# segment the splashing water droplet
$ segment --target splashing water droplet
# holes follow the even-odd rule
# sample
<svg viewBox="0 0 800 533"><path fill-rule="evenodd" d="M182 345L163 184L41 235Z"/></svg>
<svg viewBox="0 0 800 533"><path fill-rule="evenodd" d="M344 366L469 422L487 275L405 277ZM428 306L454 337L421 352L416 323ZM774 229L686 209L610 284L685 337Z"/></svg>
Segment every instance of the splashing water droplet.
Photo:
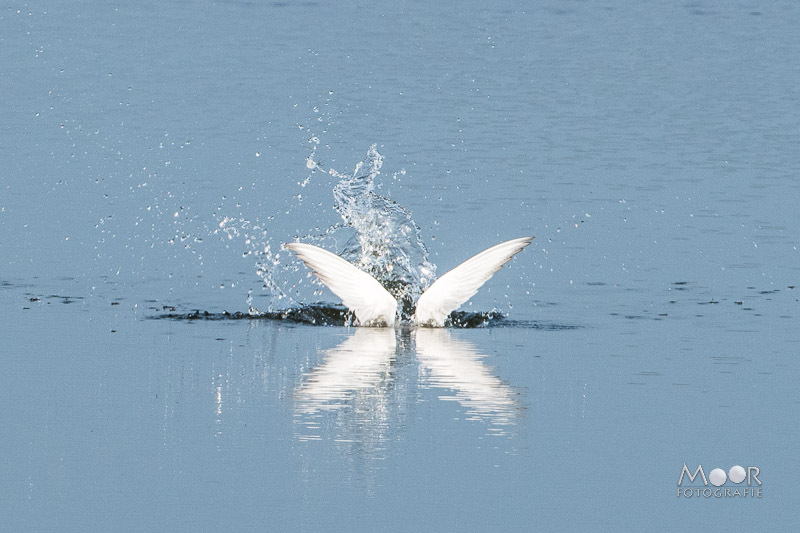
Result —
<svg viewBox="0 0 800 533"><path fill-rule="evenodd" d="M395 202L375 192L375 181L383 165L383 157L372 144L365 160L357 164L352 176L345 176L331 169L330 174L340 179L334 189L335 208L346 225L336 228L336 232L350 231L351 235L346 242L341 255L380 281L404 305L403 316L412 313L411 306L416 299L434 280L436 267L428 261L428 252L420 237L420 228L411 217L411 213Z"/></svg>
<svg viewBox="0 0 800 533"><path fill-rule="evenodd" d="M323 171L337 180L333 190L333 207L343 221L318 233L301 236L300 241L310 242L340 255L377 279L403 304L402 317L408 319L413 312L413 304L421 293L435 280L436 267L428 261L428 252L420 237L420 229L406 209L376 192L376 179L381 173L383 158L374 145L370 147L364 160L356 164L352 173L341 173L334 169L323 170L315 159L318 139L312 136L312 152L306 160L306 167L313 171ZM323 294L320 283L301 283L310 273L293 260L281 260L281 254L273 252L267 230L260 222L224 216L219 219L218 226L214 233L227 240L243 238L245 246L242 256L256 257L256 273L263 282L262 289L268 292L270 300L266 313L273 312L273 305L296 306L310 295L317 297ZM295 196L298 206L303 205L304 195L299 193ZM303 188L310 183L310 176L298 184ZM252 294L248 293L248 308L256 309L252 304ZM289 239L279 237L281 243Z"/></svg>

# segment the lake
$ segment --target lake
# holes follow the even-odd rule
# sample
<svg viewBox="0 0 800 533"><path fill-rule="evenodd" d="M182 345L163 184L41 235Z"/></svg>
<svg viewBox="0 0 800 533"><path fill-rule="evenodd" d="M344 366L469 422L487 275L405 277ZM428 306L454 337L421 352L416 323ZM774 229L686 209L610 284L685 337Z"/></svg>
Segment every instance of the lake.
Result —
<svg viewBox="0 0 800 533"><path fill-rule="evenodd" d="M0 160L0 370L5 432L0 442L0 529L11 531L206 531L210 530L383 531L679 530L689 528L757 528L790 531L798 524L800 332L800 178L800 6L790 2L593 3L247 2L11 3L0 10ZM490 245L528 235L537 237L462 307L477 327L347 327L340 301L280 244L300 239L359 261L359 238L381 239L395 254L394 272L417 290Z"/></svg>

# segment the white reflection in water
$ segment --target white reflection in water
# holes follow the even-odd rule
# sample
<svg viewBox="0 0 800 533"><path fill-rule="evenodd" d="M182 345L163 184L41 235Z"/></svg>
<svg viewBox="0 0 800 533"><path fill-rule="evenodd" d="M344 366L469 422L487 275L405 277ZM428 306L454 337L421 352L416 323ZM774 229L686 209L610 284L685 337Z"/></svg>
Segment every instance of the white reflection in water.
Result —
<svg viewBox="0 0 800 533"><path fill-rule="evenodd" d="M405 424L405 416L410 386L416 386L422 389L445 389L438 399L457 401L471 420L481 420L490 425L489 434L505 435L509 426L514 425L520 409L515 391L496 376L484 363L484 356L469 342L452 339L449 331L438 328L420 328L413 332L383 328L356 328L355 332L335 348L325 351L322 362L306 374L296 389L294 408L299 430L296 435L299 440L319 440L324 436L333 440L355 444L364 451L382 449L386 440ZM419 371L411 378L403 370L416 352ZM411 346L412 338L416 344L416 351Z"/></svg>
<svg viewBox="0 0 800 533"><path fill-rule="evenodd" d="M452 394L439 396L441 400L454 400L461 404L472 418L485 420L495 426L505 426L514 424L518 411L517 395L508 385L493 374L483 362L484 356L469 342L451 339L450 332L442 328L418 328L415 335L417 357L423 370L422 386L449 389Z"/></svg>
<svg viewBox="0 0 800 533"><path fill-rule="evenodd" d="M303 418L304 432L297 437L303 440L320 439L321 415L326 412L336 412L339 425L345 432L337 435L338 440L380 441L383 428L387 425L389 407L387 403L393 379L392 363L395 356L396 343L394 330L390 328L356 328L356 332L336 347L324 352L323 362L306 374L295 392L295 413Z"/></svg>

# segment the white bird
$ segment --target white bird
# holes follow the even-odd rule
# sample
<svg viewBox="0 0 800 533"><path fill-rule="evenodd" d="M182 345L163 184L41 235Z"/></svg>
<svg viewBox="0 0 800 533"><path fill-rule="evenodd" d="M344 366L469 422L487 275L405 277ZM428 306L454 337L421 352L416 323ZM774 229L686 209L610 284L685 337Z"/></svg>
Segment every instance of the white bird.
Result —
<svg viewBox="0 0 800 533"><path fill-rule="evenodd" d="M376 279L340 257L319 247L303 243L289 243L284 246L294 252L314 273L355 315L360 326L394 326L399 303ZM436 280L418 299L412 322L423 326L442 327L449 314L471 298L486 281L515 255L531 243L534 237L523 237L504 242L487 249L469 259Z"/></svg>

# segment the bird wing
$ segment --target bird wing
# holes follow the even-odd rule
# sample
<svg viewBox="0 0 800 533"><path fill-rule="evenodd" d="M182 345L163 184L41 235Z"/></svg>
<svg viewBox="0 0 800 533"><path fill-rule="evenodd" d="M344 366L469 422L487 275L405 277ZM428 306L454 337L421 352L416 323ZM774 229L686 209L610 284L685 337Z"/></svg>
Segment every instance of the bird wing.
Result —
<svg viewBox="0 0 800 533"><path fill-rule="evenodd" d="M445 274L432 284L419 298L416 306L415 323L422 325L443 326L445 320L451 312L470 299L487 280L516 254L530 244L534 237L523 237L498 244L474 256Z"/></svg>
<svg viewBox="0 0 800 533"><path fill-rule="evenodd" d="M338 296L349 309L354 312L360 324L364 326L375 325L394 325L397 306L397 301L377 280L337 255L315 246L302 243L291 243L284 246L296 254L333 293Z"/></svg>

